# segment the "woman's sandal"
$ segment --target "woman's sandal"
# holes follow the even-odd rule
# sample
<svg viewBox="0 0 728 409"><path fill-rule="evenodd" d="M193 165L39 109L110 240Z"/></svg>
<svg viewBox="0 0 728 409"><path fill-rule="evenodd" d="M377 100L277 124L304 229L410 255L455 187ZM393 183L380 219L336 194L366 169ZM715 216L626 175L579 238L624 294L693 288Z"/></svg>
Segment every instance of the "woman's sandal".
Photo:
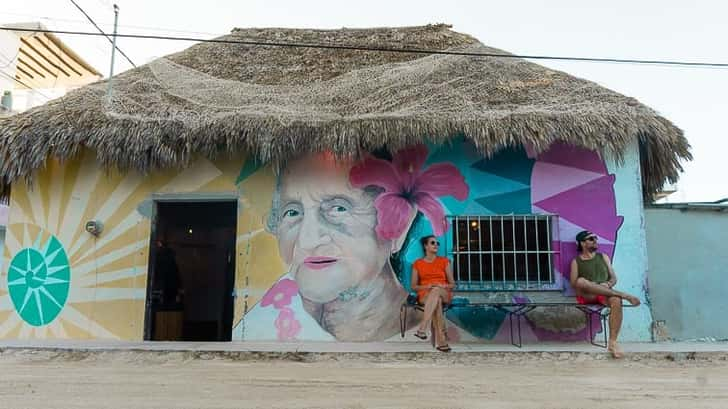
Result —
<svg viewBox="0 0 728 409"><path fill-rule="evenodd" d="M450 345L444 344L446 345L441 345L436 347L437 350L443 352L449 352L451 351L451 347L448 346Z"/></svg>
<svg viewBox="0 0 728 409"><path fill-rule="evenodd" d="M414 336L422 340L426 340L427 339L427 335L425 332L418 330L414 333Z"/></svg>

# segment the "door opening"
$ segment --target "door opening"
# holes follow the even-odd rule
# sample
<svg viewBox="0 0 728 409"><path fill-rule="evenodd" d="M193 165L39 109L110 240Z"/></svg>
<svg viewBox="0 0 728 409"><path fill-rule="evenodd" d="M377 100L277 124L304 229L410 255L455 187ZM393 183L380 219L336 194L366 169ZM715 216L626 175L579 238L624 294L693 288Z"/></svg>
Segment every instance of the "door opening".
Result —
<svg viewBox="0 0 728 409"><path fill-rule="evenodd" d="M151 242L145 321L144 340L189 341L230 341L231 337L234 305L233 295L235 266L235 249L237 214L237 201L192 202L174 201L166 202L156 202Z"/></svg>

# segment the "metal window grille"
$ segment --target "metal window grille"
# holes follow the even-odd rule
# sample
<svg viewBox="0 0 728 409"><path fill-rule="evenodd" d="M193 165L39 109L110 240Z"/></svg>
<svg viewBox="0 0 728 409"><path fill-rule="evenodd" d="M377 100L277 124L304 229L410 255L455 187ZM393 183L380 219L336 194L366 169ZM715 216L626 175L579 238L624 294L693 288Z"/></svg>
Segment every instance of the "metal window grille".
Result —
<svg viewBox="0 0 728 409"><path fill-rule="evenodd" d="M449 252L452 256L454 277L460 290L499 290L548 289L554 287L556 276L553 265L559 250L551 247L558 236L553 227L558 225L555 215L495 215L491 216L450 216L452 240Z"/></svg>

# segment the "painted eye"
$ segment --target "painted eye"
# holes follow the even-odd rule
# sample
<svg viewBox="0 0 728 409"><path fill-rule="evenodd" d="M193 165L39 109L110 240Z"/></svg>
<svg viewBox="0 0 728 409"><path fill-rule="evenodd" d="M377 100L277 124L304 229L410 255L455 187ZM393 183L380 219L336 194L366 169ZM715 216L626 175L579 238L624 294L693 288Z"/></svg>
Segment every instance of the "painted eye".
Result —
<svg viewBox="0 0 728 409"><path fill-rule="evenodd" d="M296 217L300 215L300 211L295 209L289 209L285 211L284 210L283 217Z"/></svg>
<svg viewBox="0 0 728 409"><path fill-rule="evenodd" d="M332 211L335 212L345 212L349 210L345 207L340 205L336 205L332 207Z"/></svg>

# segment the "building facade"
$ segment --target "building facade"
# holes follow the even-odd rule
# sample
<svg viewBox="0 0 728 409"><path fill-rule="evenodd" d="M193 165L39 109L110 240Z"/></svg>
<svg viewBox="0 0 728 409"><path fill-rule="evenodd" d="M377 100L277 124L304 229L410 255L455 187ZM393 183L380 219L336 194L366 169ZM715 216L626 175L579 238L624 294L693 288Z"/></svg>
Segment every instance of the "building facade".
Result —
<svg viewBox="0 0 728 409"><path fill-rule="evenodd" d="M0 337L204 341L400 341L400 307L409 297L412 263L423 255L419 239L432 234L441 242L441 255L448 258L465 302L475 295L499 302L575 300L567 278L577 232L585 228L599 235L600 249L611 257L619 277L618 288L646 300L646 253L642 200L677 178L680 160L690 159L689 147L680 129L638 101L578 78L519 59L483 56L503 53L442 24L416 27L325 30L301 29L236 29L216 42L206 42L115 76L113 99L108 99L105 82L90 84L34 110L0 120L0 157L14 160L0 163L0 182L12 186L0 291ZM509 342L506 314L493 308L469 308L456 301L447 314L451 342ZM582 311L567 307L538 308L525 315L522 328L525 341L586 341L588 324ZM624 340L650 340L651 318L647 302L626 311L621 335ZM240 41L275 39L298 44L333 43L345 48L242 46ZM408 341L420 317L416 311L401 322ZM372 48L402 48L402 44L434 53L378 52ZM351 44L369 47L352 53Z"/></svg>
<svg viewBox="0 0 728 409"><path fill-rule="evenodd" d="M504 150L487 159L476 154L463 138L448 146L418 145L387 156L345 162L320 153L291 161L277 176L270 167L242 159L219 161L197 159L189 169L156 173L146 177L136 174L108 174L99 167L91 151L69 164L51 163L32 187L13 188L3 273L7 286L1 290L3 338L279 340L379 341L399 338L398 310L407 293L412 262L423 255L418 238L435 233L442 244L442 254L452 261L459 287L478 287L501 297L569 296L568 265L575 252L574 235L584 228L599 234L601 250L611 256L619 278L619 288L644 297L646 261L639 165L635 146L621 166L582 148L559 144L537 156L522 148ZM558 309L539 309L528 314L523 334L527 341L585 341L586 323L582 312ZM456 341L507 342L508 327L502 312L453 308L448 314L450 335ZM626 313L623 337L629 340L649 340L651 320L648 305ZM234 210L227 221L214 220L204 212L225 213L225 202ZM104 227L97 236L88 231L88 221ZM179 275L170 295L169 274Z"/></svg>

